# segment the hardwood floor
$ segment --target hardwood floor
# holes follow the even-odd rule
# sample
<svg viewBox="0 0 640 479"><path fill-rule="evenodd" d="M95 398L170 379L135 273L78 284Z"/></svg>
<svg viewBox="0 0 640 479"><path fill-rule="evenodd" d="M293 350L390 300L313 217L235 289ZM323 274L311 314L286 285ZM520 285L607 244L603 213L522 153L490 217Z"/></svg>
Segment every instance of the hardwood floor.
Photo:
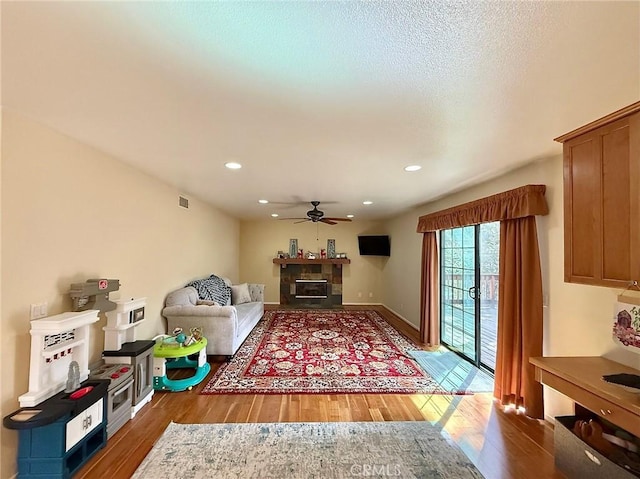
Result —
<svg viewBox="0 0 640 479"><path fill-rule="evenodd" d="M178 423L365 421L428 421L440 430L443 435L456 442L487 479L541 479L566 477L554 469L553 448L553 429L549 424L530 419L513 411L506 411L494 403L490 394L479 394L463 396L378 394L290 395L198 395L208 377L192 390L178 393L156 392L150 405L146 406L108 441L107 446L81 469L75 478L129 478L171 421ZM372 307L378 311L399 331L419 343L416 331L384 308ZM222 364L223 358L210 358L213 374Z"/></svg>

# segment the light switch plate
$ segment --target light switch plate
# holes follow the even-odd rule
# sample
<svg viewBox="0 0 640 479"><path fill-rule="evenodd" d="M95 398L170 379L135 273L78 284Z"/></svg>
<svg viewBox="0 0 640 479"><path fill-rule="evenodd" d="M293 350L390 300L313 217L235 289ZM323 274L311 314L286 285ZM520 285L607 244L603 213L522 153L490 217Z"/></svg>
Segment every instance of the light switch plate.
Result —
<svg viewBox="0 0 640 479"><path fill-rule="evenodd" d="M43 303L31 304L30 315L30 319L33 320L42 318L47 316L47 305L48 307L47 301Z"/></svg>

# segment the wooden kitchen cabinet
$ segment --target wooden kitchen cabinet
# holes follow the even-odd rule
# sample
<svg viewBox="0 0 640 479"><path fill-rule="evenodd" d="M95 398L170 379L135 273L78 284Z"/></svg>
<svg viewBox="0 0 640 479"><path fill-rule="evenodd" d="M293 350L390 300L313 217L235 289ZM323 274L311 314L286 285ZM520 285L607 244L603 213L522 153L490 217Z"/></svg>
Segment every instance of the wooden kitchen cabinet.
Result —
<svg viewBox="0 0 640 479"><path fill-rule="evenodd" d="M564 269L566 282L615 287L626 287L633 281L640 281L640 101L555 139L563 144L564 186Z"/></svg>

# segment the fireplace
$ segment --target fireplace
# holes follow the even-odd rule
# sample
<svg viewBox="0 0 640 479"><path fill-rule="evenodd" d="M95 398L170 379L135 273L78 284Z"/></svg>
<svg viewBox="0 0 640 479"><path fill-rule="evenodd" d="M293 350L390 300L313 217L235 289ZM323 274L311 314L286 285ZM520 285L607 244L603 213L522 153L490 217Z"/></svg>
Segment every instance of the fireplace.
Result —
<svg viewBox="0 0 640 479"><path fill-rule="evenodd" d="M328 263L309 263L302 264L287 264L285 268L280 268L280 305L300 308L342 308L342 270L339 265Z"/></svg>
<svg viewBox="0 0 640 479"><path fill-rule="evenodd" d="M295 298L306 299L314 299L319 298L324 299L328 297L328 291L327 289L328 283L326 279L314 280L316 279L295 279L295 292L294 294Z"/></svg>

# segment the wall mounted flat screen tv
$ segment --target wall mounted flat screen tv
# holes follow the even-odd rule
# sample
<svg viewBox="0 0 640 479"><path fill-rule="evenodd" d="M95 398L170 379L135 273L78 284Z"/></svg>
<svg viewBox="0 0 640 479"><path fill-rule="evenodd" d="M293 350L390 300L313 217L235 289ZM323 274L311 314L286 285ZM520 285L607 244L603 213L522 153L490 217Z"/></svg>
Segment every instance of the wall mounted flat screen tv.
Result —
<svg viewBox="0 0 640 479"><path fill-rule="evenodd" d="M390 239L388 235L368 235L366 236L358 236L359 254L363 256L390 256Z"/></svg>

